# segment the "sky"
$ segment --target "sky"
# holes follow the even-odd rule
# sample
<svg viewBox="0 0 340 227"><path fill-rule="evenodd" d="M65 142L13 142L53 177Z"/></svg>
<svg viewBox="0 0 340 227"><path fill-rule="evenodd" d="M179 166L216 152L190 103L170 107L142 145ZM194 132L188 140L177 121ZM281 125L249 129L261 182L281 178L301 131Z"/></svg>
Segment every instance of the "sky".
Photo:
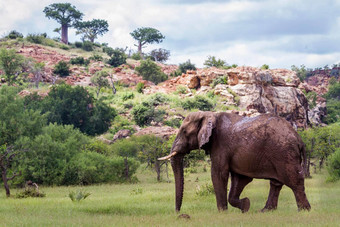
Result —
<svg viewBox="0 0 340 227"><path fill-rule="evenodd" d="M340 63L340 0L214 0L208 1L198 0L76 0L68 1L84 14L83 20L102 19L107 20L109 24L109 31L95 41L102 43L107 43L113 48L117 47L137 50L136 41L131 37L130 32L139 27L152 27L157 29L166 37L161 44L150 44L143 50L147 52L157 48L163 48L169 50L171 54L168 64L177 64L185 62L189 59L198 67L202 67L205 60L210 56L214 56L231 64L259 67L266 64L273 68L289 68L293 65L299 66L303 64L309 68L321 67ZM59 1L41 0L0 0L0 37L15 29L25 35L29 33L47 33L49 37L58 37L57 33L52 31L59 26L55 20L46 18L43 12L44 8L53 3L60 3ZM75 36L75 29L69 28L69 42L80 41L80 36Z"/></svg>

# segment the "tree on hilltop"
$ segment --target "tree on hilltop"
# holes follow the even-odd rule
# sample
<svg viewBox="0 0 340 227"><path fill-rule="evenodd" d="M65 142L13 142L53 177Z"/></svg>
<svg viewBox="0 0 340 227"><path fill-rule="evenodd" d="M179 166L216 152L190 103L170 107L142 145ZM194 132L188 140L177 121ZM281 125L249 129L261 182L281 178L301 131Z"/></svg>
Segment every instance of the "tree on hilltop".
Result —
<svg viewBox="0 0 340 227"><path fill-rule="evenodd" d="M102 35L107 32L108 32L108 22L105 20L98 19L94 19L91 21L78 22L75 26L75 27L77 30L76 34L82 34L82 40L86 40L87 39L91 42L93 43L94 41L98 36L98 35Z"/></svg>
<svg viewBox="0 0 340 227"><path fill-rule="evenodd" d="M161 32L154 28L148 27L142 27L136 29L132 32L130 34L134 39L138 41L138 45L136 45L138 48L138 53L141 54L142 52L142 48L147 44L157 43L161 43L165 37L165 36L162 35Z"/></svg>
<svg viewBox="0 0 340 227"><path fill-rule="evenodd" d="M69 3L54 3L44 8L46 9L42 10L47 18L56 20L57 22L61 24L61 41L66 44L68 44L68 28L71 27L75 26L76 23L82 19L83 15L84 14L79 11L75 9L77 8Z"/></svg>

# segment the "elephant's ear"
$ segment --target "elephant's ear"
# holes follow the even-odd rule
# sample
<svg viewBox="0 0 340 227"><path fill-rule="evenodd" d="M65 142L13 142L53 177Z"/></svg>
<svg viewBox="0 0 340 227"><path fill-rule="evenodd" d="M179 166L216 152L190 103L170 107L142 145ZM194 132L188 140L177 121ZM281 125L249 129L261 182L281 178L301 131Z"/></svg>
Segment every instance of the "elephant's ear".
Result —
<svg viewBox="0 0 340 227"><path fill-rule="evenodd" d="M198 136L199 148L200 148L205 144L209 142L210 137L212 134L212 130L215 128L216 124L216 119L214 115L213 114L209 114L209 115L204 117L202 121L200 130L198 134Z"/></svg>

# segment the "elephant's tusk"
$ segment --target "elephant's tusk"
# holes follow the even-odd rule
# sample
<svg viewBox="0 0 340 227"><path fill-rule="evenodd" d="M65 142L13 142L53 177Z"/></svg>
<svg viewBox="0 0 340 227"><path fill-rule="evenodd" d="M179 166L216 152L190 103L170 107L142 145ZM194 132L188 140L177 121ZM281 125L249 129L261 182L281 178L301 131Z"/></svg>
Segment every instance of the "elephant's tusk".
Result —
<svg viewBox="0 0 340 227"><path fill-rule="evenodd" d="M173 152L169 155L164 157L158 158L159 161L168 160L173 157L177 154L177 152Z"/></svg>

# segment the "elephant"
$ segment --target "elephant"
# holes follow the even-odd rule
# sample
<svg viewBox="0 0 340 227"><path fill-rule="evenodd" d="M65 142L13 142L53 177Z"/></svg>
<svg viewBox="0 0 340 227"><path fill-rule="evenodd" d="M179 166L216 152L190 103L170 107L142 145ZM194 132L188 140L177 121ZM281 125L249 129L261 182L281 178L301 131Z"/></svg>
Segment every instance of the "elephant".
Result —
<svg viewBox="0 0 340 227"><path fill-rule="evenodd" d="M297 204L298 210L310 210L311 207L305 193L304 180L304 166L306 166L306 154L304 144L301 138L288 121L280 117L269 114L264 114L253 117L244 117L236 114L223 112L216 113L200 111L191 113L185 118L174 141L169 155L158 159L161 160L170 160L175 177L176 211L180 211L183 198L184 181L183 170L183 157L192 150L202 149L211 157L211 177L216 196L217 208L221 211L228 209L228 203L244 212L249 211L251 201L247 198L240 199L240 194L247 184L251 182L253 178L270 180L270 192L266 203L262 211L269 211L277 208L279 193L284 184L293 190ZM230 175L231 183L229 195L227 192L228 179Z"/></svg>

